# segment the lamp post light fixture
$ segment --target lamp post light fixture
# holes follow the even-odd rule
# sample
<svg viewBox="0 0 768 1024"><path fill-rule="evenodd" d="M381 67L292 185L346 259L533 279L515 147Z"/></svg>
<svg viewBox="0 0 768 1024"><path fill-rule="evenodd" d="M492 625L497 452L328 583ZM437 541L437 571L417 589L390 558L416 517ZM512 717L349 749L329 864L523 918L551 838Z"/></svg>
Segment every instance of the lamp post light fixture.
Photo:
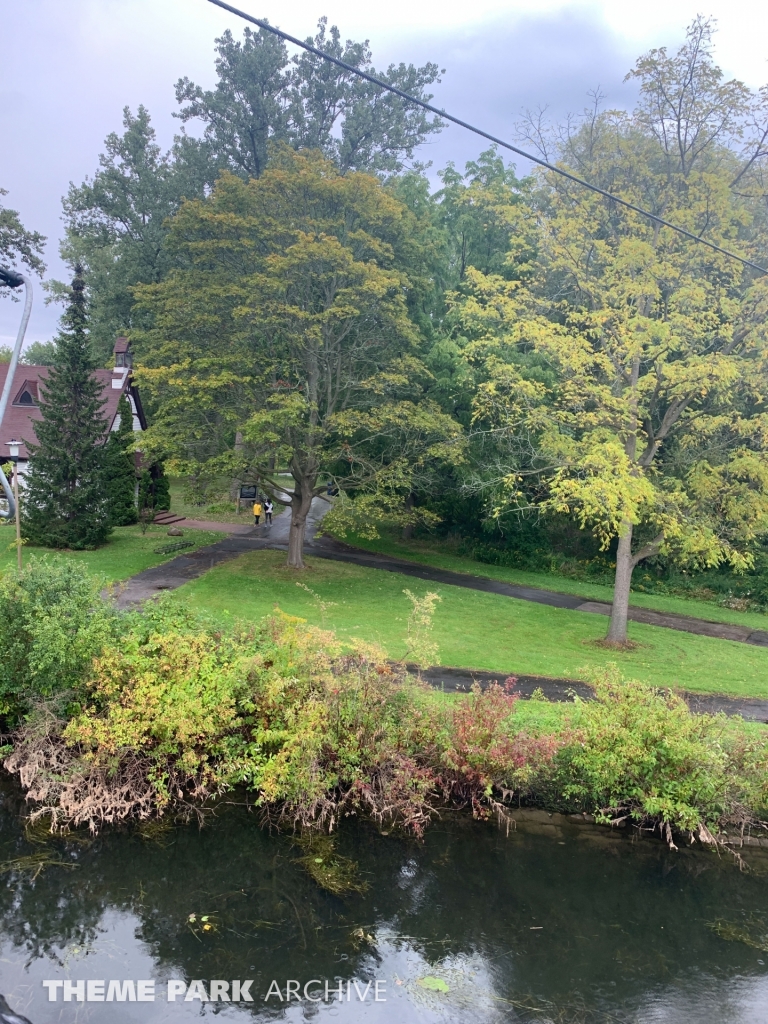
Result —
<svg viewBox="0 0 768 1024"><path fill-rule="evenodd" d="M9 448L10 461L14 462L13 490L15 503L16 533L17 561L19 573L22 571L22 550L20 524L19 489L18 485L19 479L18 463L20 451L20 442L14 439L6 443Z"/></svg>

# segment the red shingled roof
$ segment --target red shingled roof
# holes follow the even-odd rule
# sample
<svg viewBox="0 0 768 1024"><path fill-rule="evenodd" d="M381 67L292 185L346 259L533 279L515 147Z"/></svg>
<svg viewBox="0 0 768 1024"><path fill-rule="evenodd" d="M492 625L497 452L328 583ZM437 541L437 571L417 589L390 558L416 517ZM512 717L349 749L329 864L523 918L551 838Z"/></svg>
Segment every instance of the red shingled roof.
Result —
<svg viewBox="0 0 768 1024"><path fill-rule="evenodd" d="M38 385L41 381L44 389L50 367L19 364L16 369L6 412L0 428L0 459L9 452L4 442L14 439L36 443L34 423L42 418L39 405L21 404L20 400L24 391L28 390L35 402L40 402ZM121 374L105 369L94 370L94 375L102 385L102 396L104 403L101 412L110 430L115 418L120 398L130 387L130 374ZM9 363L2 363L0 367L0 393L5 383ZM26 443L20 447L20 459L29 459ZM120 387L112 387L112 380L120 380Z"/></svg>

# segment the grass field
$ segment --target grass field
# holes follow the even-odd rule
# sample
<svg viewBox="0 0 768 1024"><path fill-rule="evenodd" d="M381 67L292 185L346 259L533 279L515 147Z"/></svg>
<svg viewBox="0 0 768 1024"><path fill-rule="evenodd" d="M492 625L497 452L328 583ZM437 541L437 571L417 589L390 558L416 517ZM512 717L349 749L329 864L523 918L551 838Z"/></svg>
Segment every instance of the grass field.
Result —
<svg viewBox="0 0 768 1024"><path fill-rule="evenodd" d="M93 551L70 551L58 552L64 557L82 560L93 572L102 574L110 582L123 580L146 569L221 539L225 534L196 530L186 531L183 538L175 538L167 536L167 527L151 526L143 535L138 526L116 528L105 546ZM0 570L16 564L15 537L13 527L0 528ZM158 554L152 549L181 539L193 542L192 547L169 554ZM54 554L48 549L36 548L24 545L22 558L27 559L32 555Z"/></svg>
<svg viewBox="0 0 768 1024"><path fill-rule="evenodd" d="M554 573L527 571L484 563L454 554L436 542L418 540L405 542L383 535L377 540L368 540L351 536L344 539L346 543L371 551L435 567L516 584L581 596L588 600L612 603L612 587L578 580ZM637 607L691 616L718 622L732 623L768 630L768 615L757 611L740 611L722 607L714 602L671 596L645 594L632 592L630 603Z"/></svg>
<svg viewBox="0 0 768 1024"><path fill-rule="evenodd" d="M407 588L420 595L433 588L442 598L436 612L433 630L441 664L496 671L502 676L515 673L581 680L610 661L616 661L625 675L663 686L768 698L768 650L635 623L630 624L630 637L641 646L629 652L609 652L593 643L605 635L607 620L602 616L553 608L456 587L433 585L394 573L308 558L309 570L299 574L286 568L284 553L260 550L220 566L175 592L177 598L217 616L257 620L276 607L337 631L341 637L357 637L380 643L392 658L402 657L410 603L402 591ZM319 601L296 584L301 583L316 591ZM319 602L335 602L323 612Z"/></svg>

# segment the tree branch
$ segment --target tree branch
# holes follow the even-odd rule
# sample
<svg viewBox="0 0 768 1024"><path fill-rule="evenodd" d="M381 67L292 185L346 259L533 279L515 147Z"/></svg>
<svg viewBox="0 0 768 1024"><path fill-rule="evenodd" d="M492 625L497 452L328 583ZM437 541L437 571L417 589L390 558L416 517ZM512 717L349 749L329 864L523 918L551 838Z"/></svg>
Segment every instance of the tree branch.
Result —
<svg viewBox="0 0 768 1024"><path fill-rule="evenodd" d="M664 533L662 532L652 541L640 548L632 557L632 564L633 568L641 561L658 553L664 540Z"/></svg>

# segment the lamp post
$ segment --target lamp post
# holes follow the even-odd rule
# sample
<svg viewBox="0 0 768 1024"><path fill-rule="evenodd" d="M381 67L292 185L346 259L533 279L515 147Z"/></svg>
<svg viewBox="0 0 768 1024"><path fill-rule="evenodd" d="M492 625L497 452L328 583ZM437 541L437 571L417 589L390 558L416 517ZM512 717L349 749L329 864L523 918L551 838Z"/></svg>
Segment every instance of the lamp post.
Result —
<svg viewBox="0 0 768 1024"><path fill-rule="evenodd" d="M14 464L13 490L15 502L16 524L16 537L17 557L18 571L22 572L22 551L20 523L19 488L18 484L19 478L18 463L21 443L14 439L5 443L9 446L10 459Z"/></svg>
<svg viewBox="0 0 768 1024"><path fill-rule="evenodd" d="M11 390L25 334L30 317L32 305L32 282L28 276L12 269L0 267L0 285L13 290L19 288L23 285L25 289L25 301L23 314L5 381L0 399L0 424L2 424ZM6 497L9 506L7 511L0 510L0 518L9 519L15 514L17 519L17 533L19 529L18 511L15 507L14 497L1 467L0 468L0 486ZM19 544L19 567L21 567L21 550ZM13 441L17 448L18 454L18 442Z"/></svg>

